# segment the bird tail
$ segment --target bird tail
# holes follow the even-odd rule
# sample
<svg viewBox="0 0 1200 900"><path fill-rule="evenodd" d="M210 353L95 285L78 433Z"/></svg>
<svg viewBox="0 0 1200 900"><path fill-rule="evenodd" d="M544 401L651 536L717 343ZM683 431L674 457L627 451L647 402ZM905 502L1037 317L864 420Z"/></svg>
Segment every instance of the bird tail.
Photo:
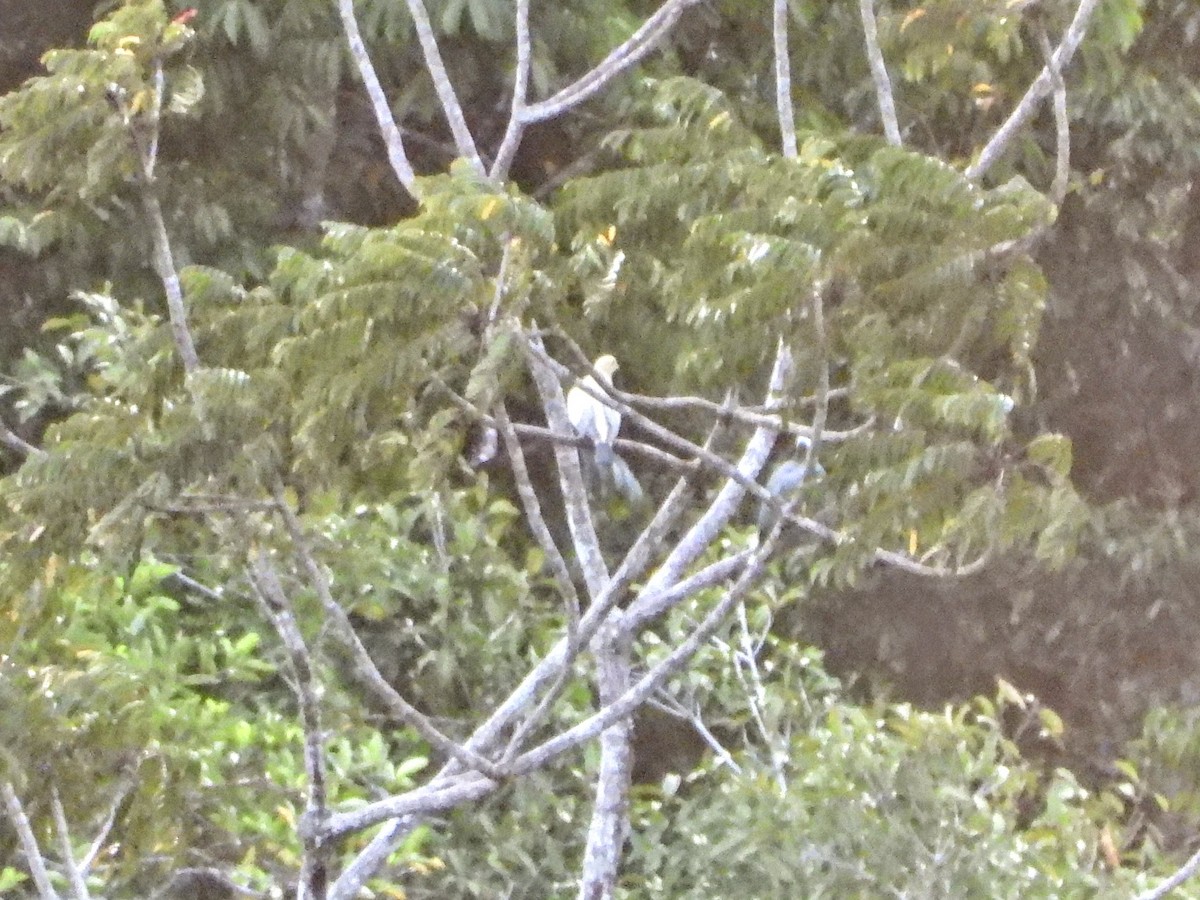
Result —
<svg viewBox="0 0 1200 900"><path fill-rule="evenodd" d="M598 467L607 470L613 466L614 458L614 451L612 445L606 442L597 442L595 446L595 461Z"/></svg>

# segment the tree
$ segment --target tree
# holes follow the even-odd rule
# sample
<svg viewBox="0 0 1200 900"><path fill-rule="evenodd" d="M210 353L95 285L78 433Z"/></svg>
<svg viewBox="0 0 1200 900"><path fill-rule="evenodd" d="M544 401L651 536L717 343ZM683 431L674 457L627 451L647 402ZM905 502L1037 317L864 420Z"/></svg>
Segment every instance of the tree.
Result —
<svg viewBox="0 0 1200 900"><path fill-rule="evenodd" d="M990 811L961 828L962 845L987 832L980 857L957 843L948 888L977 885L980 859L995 851L988 873L1069 891L1135 883L1133 873L1097 874L1079 849L1096 835L1084 793L1065 775L1044 788L1046 820L1079 839L1022 843L1021 797L1035 785L1003 740L994 707L977 722L890 713L878 755L853 756L876 730L872 717L852 709L789 711L780 698L832 689L802 649L768 633L773 614L817 586L850 585L878 566L933 580L968 574L1013 547L1058 562L1072 553L1088 513L1070 481L1070 443L1058 434L1014 427L1014 408L1035 396L1030 372L1047 286L1033 255L1065 197L1070 133L1063 76L1097 6L1089 0L1068 11L1056 49L1042 25L999 8L972 10L981 45L1029 85L1001 122L980 121L963 151L907 148L871 2L858 4L866 98L849 120L812 110L799 133L791 94L788 5L773 5L773 102L700 75L683 39L666 60L651 57L698 2L667 0L573 79L553 48L597 41L591 22L536 34L529 2L471 4L406 2L416 47L395 66L422 75L458 161L447 167L416 160L347 0L335 10L407 211L388 224L327 223L319 245L306 233L274 252L237 231L273 220L253 182L276 163L293 210L276 227L306 226L326 202L342 76L325 4L219 4L192 23L153 0L137 0L93 26L87 49L52 51L46 73L0 101L0 173L14 210L2 223L9 245L77 260L124 231L101 286L90 267L76 283L88 313L53 323L77 388L58 392L73 409L36 444L4 432L24 462L4 483L11 707L39 726L9 744L3 795L27 868L5 874L53 897L55 870L75 896L88 896L88 875L109 895L179 891L193 878L324 899L397 888L396 869L427 873L458 853L463 862L429 892L488 893L470 877L487 836L458 811L487 801L552 824L551 800L578 831L542 851L563 854L543 882L512 882L548 894L576 870L581 898L645 889L710 895L728 876L700 864L654 873L652 835L673 802L697 835L712 834L712 796L737 791L742 836L761 821L786 821L796 775L820 748L837 748L857 776L883 761L878 804L919 811L920 833L981 803ZM563 393L592 370L582 346L614 350L631 388L600 398L622 414L621 453L654 501L650 509L610 502L585 480ZM736 778L699 780L701 795L633 802L634 716L654 702L688 721ZM587 170L561 179L541 200L509 179L527 134L572 119L585 102L609 103L608 134ZM444 48L469 15L472 44L502 45L512 16L510 113L490 137L482 77L464 94ZM985 183L1044 98L1055 108L1054 173L1045 195L1019 175ZM270 155L228 126L229 84L257 58L284 135ZM782 435L806 439L828 469L819 486L779 503L759 482ZM848 860L859 821L811 818L800 825L818 860L805 877L844 892L879 875L821 880L821 867ZM908 56L931 73L922 117L953 117L957 72L936 54L936 24ZM218 29L250 52L222 67L190 49ZM469 437L493 432L504 453L481 473L463 465ZM393 4L364 5L376 38L408 32ZM855 793L832 769L807 804ZM1013 53L1027 30L1042 39L1044 64ZM752 528L753 500L777 507L770 529ZM80 864L76 821L101 834ZM879 112L886 140L854 132ZM293 41L318 65L289 66ZM943 807L934 776L959 790ZM605 7L627 24L638 4ZM119 828L121 852L97 856ZM966 801L977 779L1001 784ZM908 784L888 765L917 766ZM787 882L772 868L760 890Z"/></svg>

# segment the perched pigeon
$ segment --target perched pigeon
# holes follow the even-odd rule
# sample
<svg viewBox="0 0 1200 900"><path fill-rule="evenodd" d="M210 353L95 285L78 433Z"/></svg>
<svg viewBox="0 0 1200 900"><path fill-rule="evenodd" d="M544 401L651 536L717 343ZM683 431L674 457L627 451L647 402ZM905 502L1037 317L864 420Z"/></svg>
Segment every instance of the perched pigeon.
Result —
<svg viewBox="0 0 1200 900"><path fill-rule="evenodd" d="M601 470L612 469L614 455L613 444L617 437L621 422L621 415L617 410L603 403L584 388L603 395L612 385L612 378L619 365L612 355L604 354L595 361L594 368L601 378L590 375L586 376L568 392L566 400L568 418L577 433L591 441L594 446L594 456L596 464Z"/></svg>
<svg viewBox="0 0 1200 900"><path fill-rule="evenodd" d="M788 503L809 480L824 476L825 471L818 461L813 460L811 474L805 461L811 442L809 438L801 436L796 439L797 457L790 458L777 465L772 471L765 486L766 490L782 504ZM776 517L775 508L765 501L760 504L757 523L760 530L766 530L774 525Z"/></svg>

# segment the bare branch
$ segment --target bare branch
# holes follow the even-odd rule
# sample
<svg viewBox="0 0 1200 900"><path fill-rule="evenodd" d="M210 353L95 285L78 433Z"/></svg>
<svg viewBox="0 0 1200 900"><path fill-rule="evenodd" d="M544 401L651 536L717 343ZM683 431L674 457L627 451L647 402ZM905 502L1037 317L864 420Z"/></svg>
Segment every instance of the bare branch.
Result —
<svg viewBox="0 0 1200 900"><path fill-rule="evenodd" d="M684 10L703 1L701 0L668 0L665 4L638 29L629 39L615 49L599 64L572 84L545 100L528 106L524 110L523 121L526 125L556 117L585 101L601 90L616 77L638 63L654 49L676 23Z"/></svg>
<svg viewBox="0 0 1200 900"><path fill-rule="evenodd" d="M516 59L513 94L510 117L505 132L489 174L492 181L501 181L506 178L520 143L525 127L523 116L527 100L528 84L531 60L531 40L529 30L529 0L516 0L515 21Z"/></svg>
<svg viewBox="0 0 1200 900"><path fill-rule="evenodd" d="M332 814L324 825L323 836L327 841L344 834L356 833L386 820L429 816L485 797L500 786L500 782L474 772L439 778L422 787L397 796L366 804L346 812ZM356 860L344 872L330 892L329 900L340 900L356 897L358 888L374 873ZM351 889L353 882L360 878L364 879Z"/></svg>
<svg viewBox="0 0 1200 900"><path fill-rule="evenodd" d="M541 506L531 480L522 449L504 404L500 402L497 406L496 419L503 439L527 521L534 536L546 556L552 572L567 603L569 627L569 635L573 635L577 629L581 606L579 597L566 562L555 541L541 512Z"/></svg>
<svg viewBox="0 0 1200 900"><path fill-rule="evenodd" d="M658 688L687 664L704 643L708 641L736 606L760 578L780 532L778 524L766 541L747 557L741 575L725 595L679 645L649 670L617 700L586 719L524 754L512 763L512 774L521 775L536 770L568 750L592 739L611 724L627 717L648 700Z"/></svg>
<svg viewBox="0 0 1200 900"><path fill-rule="evenodd" d="M624 843L629 830L629 793L632 769L632 720L627 716L614 720L600 734L600 761L597 775L592 817L589 825L578 895L581 900L614 897ZM630 642L620 623L620 610L614 610L612 617L604 623L591 648L597 659L597 694L602 707L615 703L627 692L631 673Z"/></svg>
<svg viewBox="0 0 1200 900"><path fill-rule="evenodd" d="M112 831L120 808L129 794L136 786L136 769L126 775L118 784L113 793L105 819L83 858L79 862L78 867L82 875L86 877Z"/></svg>
<svg viewBox="0 0 1200 900"><path fill-rule="evenodd" d="M167 301L168 313L173 339L186 374L190 374L198 369L200 364L188 323L178 272L174 260L164 216L157 194L155 172L161 123L162 94L165 89L165 81L161 61L155 60L154 77L155 88L151 107L146 116L135 116L123 91L111 90L110 96L121 117L131 144L138 158L141 199L150 225L153 243L153 266L163 286Z"/></svg>
<svg viewBox="0 0 1200 900"><path fill-rule="evenodd" d="M452 133L459 155L467 159L478 174L487 175L486 171L466 122L462 109L450 80L434 34L431 22L423 0L405 0L423 52L424 60ZM339 0L344 4L350 0Z"/></svg>
<svg viewBox="0 0 1200 900"><path fill-rule="evenodd" d="M308 791L305 816L306 822L301 829L304 846L297 900L326 900L328 884L328 851L320 840L313 837L314 829L318 830L328 815L324 739L322 731L319 695L321 688L317 681L310 652L295 617L291 602L283 589L273 565L264 551L255 553L251 562L250 579L287 652L304 735L304 754Z"/></svg>
<svg viewBox="0 0 1200 900"><path fill-rule="evenodd" d="M1050 198L1056 206L1060 206L1065 198L1069 182L1070 166L1070 130L1065 82L1060 68L1054 57L1045 28L1039 20L1036 27L1036 35L1048 68L1051 70L1053 93L1053 108L1056 131L1056 159L1055 172L1050 191Z"/></svg>
<svg viewBox="0 0 1200 900"><path fill-rule="evenodd" d="M1036 78L1011 114L984 147L977 161L966 169L965 175L972 180L980 179L998 160L1012 140L1033 115L1037 105L1051 90L1053 78L1048 64ZM1098 0L1080 0L1076 13L1061 42L1052 57L1054 67L1061 73L1065 70L1086 33L1089 21L1098 4Z"/></svg>
<svg viewBox="0 0 1200 900"><path fill-rule="evenodd" d="M773 0L773 25L777 114L781 135L783 157L794 160L798 153L794 109L793 105L788 34L788 0Z"/></svg>
<svg viewBox="0 0 1200 900"><path fill-rule="evenodd" d="M1157 886L1137 896L1136 900L1160 900L1182 884L1196 875L1200 870L1200 851L1197 851L1189 860L1167 879Z"/></svg>
<svg viewBox="0 0 1200 900"><path fill-rule="evenodd" d="M415 174L404 147L403 138L394 117L363 40L353 8L353 0L337 0L338 11L343 25L351 55L362 79L386 148L390 164L398 180L413 197L419 197Z"/></svg>
<svg viewBox="0 0 1200 900"><path fill-rule="evenodd" d="M874 0L859 0L860 13L863 26L867 53L885 135L889 144L898 147L903 146L896 114L891 82L879 43L874 7Z"/></svg>
<svg viewBox="0 0 1200 900"><path fill-rule="evenodd" d="M68 825L57 787L51 786L51 807L59 843L59 848L71 887L73 900L91 900L83 872L76 862Z"/></svg>
<svg viewBox="0 0 1200 900"><path fill-rule="evenodd" d="M42 855L28 818L12 784L6 781L0 784L0 794L3 798L8 815L16 833L41 900L61 900L51 883L45 860Z"/></svg>
<svg viewBox="0 0 1200 900"><path fill-rule="evenodd" d="M720 742L704 722L697 702L691 709L685 707L681 701L674 697L665 688L660 688L655 699L649 700L649 705L680 721L687 722L717 758L721 765L728 767L737 774L741 774L742 768L734 759L731 754Z"/></svg>
<svg viewBox="0 0 1200 900"><path fill-rule="evenodd" d="M757 488L754 479L765 464L778 433L771 428L759 428L751 437L735 470L737 478L730 478L718 493L706 511L675 545L665 561L651 577L627 612L626 624L631 634L636 634L643 625L663 611L662 602L651 602L651 598L677 582L687 568L710 544L736 511L746 492L745 479ZM768 389L768 404L776 400L791 377L793 362L791 352L780 342Z"/></svg>
<svg viewBox="0 0 1200 900"><path fill-rule="evenodd" d="M555 453L560 479L560 484L577 559L582 570L590 601L595 602L608 582L609 574L602 555L592 519L577 451L555 443ZM535 336L521 343L529 358L529 367L539 393L549 426L556 433L569 434L573 433L567 414L562 388L539 339Z"/></svg>
<svg viewBox="0 0 1200 900"><path fill-rule="evenodd" d="M435 749L471 768L499 777L495 765L474 752L459 745L436 728L432 721L403 698L385 679L359 638L345 611L332 595L327 578L309 548L301 523L284 496L281 484L275 484L274 490L276 505L282 517L296 555L320 601L335 636L351 655L354 673L361 684L383 703L390 715L412 728Z"/></svg>
<svg viewBox="0 0 1200 900"><path fill-rule="evenodd" d="M48 455L46 451L27 442L8 427L6 423L0 420L0 442L22 455L43 458Z"/></svg>
<svg viewBox="0 0 1200 900"><path fill-rule="evenodd" d="M781 761L786 757L780 751L777 739L768 727L762 712L762 707L766 692L757 663L757 651L750 633L745 604L741 603L737 608L737 615L741 645L739 650L731 654L735 673L743 687L752 719L769 753L771 766L781 793L785 794L787 790L786 775Z"/></svg>

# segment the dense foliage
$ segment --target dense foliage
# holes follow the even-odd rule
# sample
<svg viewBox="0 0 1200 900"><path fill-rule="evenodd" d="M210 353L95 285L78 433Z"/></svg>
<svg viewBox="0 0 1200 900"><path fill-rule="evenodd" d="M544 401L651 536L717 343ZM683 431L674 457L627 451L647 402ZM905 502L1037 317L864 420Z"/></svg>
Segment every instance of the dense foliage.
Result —
<svg viewBox="0 0 1200 900"><path fill-rule="evenodd" d="M219 0L190 12L159 0L101 4L91 29L45 54L42 70L0 98L0 298L18 327L0 341L5 475L0 484L0 780L10 827L0 831L0 889L18 896L86 896L227 896L235 884L266 896L563 896L590 888L609 787L630 799L610 843L622 858L611 897L1122 896L1160 882L1200 820L1195 763L1194 464L1189 461L1194 381L1194 56L1165 53L1200 30L1188 3L1102 2L1068 77L1069 118L1037 118L982 179L966 172L1043 66L1039 35L1061 35L1077 12L1073 4L905 3L878 10L878 35L895 85L904 146L877 136L881 102L854 2L788 4L797 152L781 152L769 3L687 3L662 47L583 104L529 126L507 176L471 159L426 46L434 39L482 161L499 155L521 64L518 2L431 0L427 35L410 2L364 0L356 12L416 174L407 179L360 81L361 63L330 0ZM657 13L655 3L532 3L529 103L560 91ZM625 479L606 482L562 424L562 391L604 350L619 357ZM789 524L753 527L770 467L807 446L826 473L788 500ZM543 705L488 728L555 653L569 662L534 685ZM1065 199L1052 186L1068 126L1074 167ZM596 741L569 738L627 699ZM439 789L478 791L453 802L427 800Z"/></svg>

